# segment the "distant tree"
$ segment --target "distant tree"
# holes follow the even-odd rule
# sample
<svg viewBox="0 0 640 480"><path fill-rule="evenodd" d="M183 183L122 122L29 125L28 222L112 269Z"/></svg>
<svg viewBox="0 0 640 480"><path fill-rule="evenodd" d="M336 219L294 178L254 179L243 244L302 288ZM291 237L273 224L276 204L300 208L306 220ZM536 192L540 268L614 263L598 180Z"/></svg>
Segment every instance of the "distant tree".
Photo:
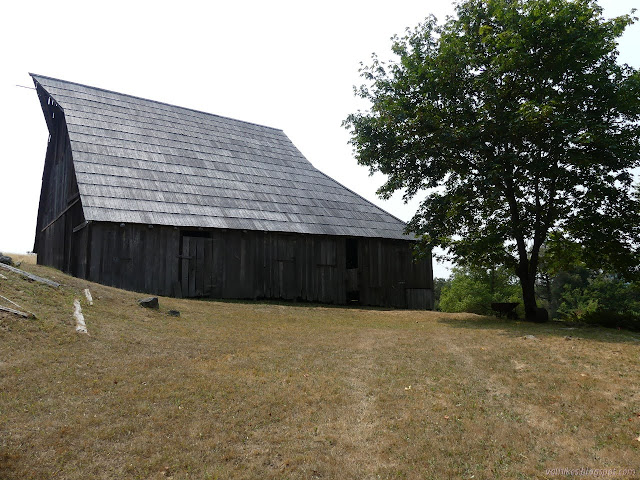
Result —
<svg viewBox="0 0 640 480"><path fill-rule="evenodd" d="M442 288L439 305L441 311L448 312L469 312L483 315L495 313L491 310L491 302L521 302L521 297L519 288L512 274L504 268L488 269L461 267L455 267L450 279Z"/></svg>
<svg viewBox="0 0 640 480"><path fill-rule="evenodd" d="M442 278L436 277L433 282L434 282L433 290L434 300L434 310L441 310L440 306L440 302L442 291L450 286L451 282L451 278Z"/></svg>
<svg viewBox="0 0 640 480"><path fill-rule="evenodd" d="M640 200L634 191L632 169L640 165L640 72L630 66L617 64L617 39L634 20L629 14L605 21L600 8L594 0L465 0L456 6L456 15L440 27L433 16L401 38L394 36L392 50L398 58L386 63L373 56L372 64L360 70L366 82L355 94L371 103L370 111L351 114L345 121L359 163L388 176L378 192L384 199L401 189L408 200L422 190L428 193L407 228L421 236L425 251L439 245L459 264L480 266L507 265L519 278L527 319L536 320L535 283L541 249L550 233L580 246L585 263L607 265L631 278L639 274Z"/></svg>

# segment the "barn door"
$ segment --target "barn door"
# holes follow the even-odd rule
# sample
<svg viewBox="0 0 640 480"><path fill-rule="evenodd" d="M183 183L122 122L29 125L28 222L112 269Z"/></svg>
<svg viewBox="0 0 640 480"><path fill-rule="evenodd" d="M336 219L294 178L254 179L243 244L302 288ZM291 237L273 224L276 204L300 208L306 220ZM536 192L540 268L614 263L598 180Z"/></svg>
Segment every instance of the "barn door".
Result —
<svg viewBox="0 0 640 480"><path fill-rule="evenodd" d="M182 239L182 250L181 257L182 261L181 272L181 279L182 295L185 297L198 297L211 296L213 283L212 279L213 265L213 243L211 238L200 236L194 236L184 235Z"/></svg>
<svg viewBox="0 0 640 480"><path fill-rule="evenodd" d="M347 303L359 303L360 299L359 270L359 265L358 242L357 238L346 238L346 299Z"/></svg>

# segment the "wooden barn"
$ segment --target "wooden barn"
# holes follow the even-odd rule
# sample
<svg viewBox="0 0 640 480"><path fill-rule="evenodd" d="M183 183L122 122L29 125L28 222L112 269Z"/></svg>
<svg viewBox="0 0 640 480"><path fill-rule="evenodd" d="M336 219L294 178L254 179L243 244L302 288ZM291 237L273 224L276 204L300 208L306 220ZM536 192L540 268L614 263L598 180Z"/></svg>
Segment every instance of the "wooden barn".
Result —
<svg viewBox="0 0 640 480"><path fill-rule="evenodd" d="M433 308L431 258L415 261L412 254L413 239L403 233L404 223L314 168L280 130L48 77L32 74L50 135L45 160L34 249L39 262L92 281L136 291L171 296L250 299L280 299L342 304L354 302L366 305L422 309Z"/></svg>

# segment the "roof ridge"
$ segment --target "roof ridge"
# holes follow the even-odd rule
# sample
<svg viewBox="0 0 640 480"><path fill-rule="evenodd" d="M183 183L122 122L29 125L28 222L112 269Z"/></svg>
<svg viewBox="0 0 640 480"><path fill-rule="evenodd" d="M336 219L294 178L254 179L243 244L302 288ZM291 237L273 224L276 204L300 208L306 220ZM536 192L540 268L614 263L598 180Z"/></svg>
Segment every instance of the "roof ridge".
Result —
<svg viewBox="0 0 640 480"><path fill-rule="evenodd" d="M284 130L277 128L253 122L250 122L208 112L191 108L151 99L129 94L118 92L104 88L96 87L76 82L69 81L53 77L28 72L32 78L37 79L37 77L66 83L104 92L136 99L185 110L232 121L264 128L281 132Z"/></svg>

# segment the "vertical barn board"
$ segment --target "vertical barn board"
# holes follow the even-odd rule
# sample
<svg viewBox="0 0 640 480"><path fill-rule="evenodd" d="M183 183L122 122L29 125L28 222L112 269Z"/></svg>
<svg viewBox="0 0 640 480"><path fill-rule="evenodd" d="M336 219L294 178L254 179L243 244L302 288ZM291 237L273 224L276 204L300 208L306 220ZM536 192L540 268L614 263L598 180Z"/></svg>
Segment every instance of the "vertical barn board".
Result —
<svg viewBox="0 0 640 480"><path fill-rule="evenodd" d="M224 259L224 273L223 298L253 298L254 286L253 264L254 260L254 249L250 248L251 237L249 232L243 232L234 230L225 232Z"/></svg>
<svg viewBox="0 0 640 480"><path fill-rule="evenodd" d="M291 234L289 248L289 256L291 260L291 264L289 267L290 274L288 284L288 290L287 294L289 299L294 300L298 299L301 295L300 290L300 278L298 274L298 269L297 265L298 261L297 255L298 245L301 241L299 237Z"/></svg>
<svg viewBox="0 0 640 480"><path fill-rule="evenodd" d="M142 285L142 291L150 294L151 288L151 279L149 274L149 270L146 266L150 253L153 249L153 237L149 231L148 226L140 225L141 245L140 257L138 263L138 274L140 277L140 282Z"/></svg>
<svg viewBox="0 0 640 480"><path fill-rule="evenodd" d="M52 248L53 258L52 266L58 269L62 270L63 266L62 264L63 262L62 254L63 246L64 240L64 236L60 228L61 222L56 222L49 227L48 230L51 230L52 234L53 242Z"/></svg>
<svg viewBox="0 0 640 480"><path fill-rule="evenodd" d="M301 235L298 235L297 238L294 255L295 261L295 291L296 295L295 299L299 300L304 298L304 270L305 258L304 254L305 236Z"/></svg>
<svg viewBox="0 0 640 480"><path fill-rule="evenodd" d="M112 231L107 223L102 226L102 232L100 240L102 244L102 254L100 260L100 267L99 269L102 282L107 285L112 286L113 247Z"/></svg>
<svg viewBox="0 0 640 480"><path fill-rule="evenodd" d="M164 277L164 269L163 271L164 263L163 259L165 244L164 231L163 227L156 226L149 232L155 238L153 243L154 247L148 256L150 271L146 274L150 274L152 279L152 293L157 295L160 289L160 285Z"/></svg>
<svg viewBox="0 0 640 480"><path fill-rule="evenodd" d="M181 270L182 278L181 277L182 295L184 298L189 297L189 254L190 250L189 241L189 237L183 235L182 240L182 248L181 257L182 266Z"/></svg>
<svg viewBox="0 0 640 480"><path fill-rule="evenodd" d="M122 227L117 226L120 246L119 252L120 262L120 269L119 273L120 277L119 284L124 288L131 289L135 289L135 271L133 262L135 254L133 250L133 231L135 227L132 225L126 225Z"/></svg>
<svg viewBox="0 0 640 480"><path fill-rule="evenodd" d="M120 288L131 288L131 275L133 271L131 264L130 239L130 229L126 225L121 227L118 224L114 224L116 248L115 257L116 255L118 263L115 273L116 286Z"/></svg>
<svg viewBox="0 0 640 480"><path fill-rule="evenodd" d="M38 236L38 244L36 250L38 254L37 257L37 263L40 265L49 265L49 249L44 247L47 243L47 239L48 231L44 231L42 232L37 232Z"/></svg>
<svg viewBox="0 0 640 480"><path fill-rule="evenodd" d="M164 268L165 264L164 257L166 253L166 241L165 228L162 226L154 226L152 234L156 237L155 244L155 249L149 259L150 260L151 274L153 278L153 294L159 294L162 288L162 284L164 283Z"/></svg>
<svg viewBox="0 0 640 480"><path fill-rule="evenodd" d="M380 249L382 253L379 260L378 267L380 270L380 283L378 293L378 298L375 299L375 304L378 305L391 306L391 300L393 284L392 280L389 276L389 261L392 253L389 249L388 243L380 241Z"/></svg>
<svg viewBox="0 0 640 480"><path fill-rule="evenodd" d="M90 257L90 280L96 282L103 283L101 268L102 246L102 231L103 229L102 224L92 224L87 228L91 228L91 243L90 248L91 252Z"/></svg>
<svg viewBox="0 0 640 480"><path fill-rule="evenodd" d="M269 298L277 298L279 294L278 288L280 275L278 260L278 233L271 233L269 241L269 272L268 280Z"/></svg>
<svg viewBox="0 0 640 480"><path fill-rule="evenodd" d="M164 289L163 295L177 295L180 293L173 288L180 280L178 276L179 263L180 259L178 258L180 254L179 247L179 231L175 228L169 228L167 231L167 242L165 254L165 266Z"/></svg>
<svg viewBox="0 0 640 480"><path fill-rule="evenodd" d="M193 237L189 237L189 241L188 243L189 247L188 254L189 259L188 266L188 296L192 297L196 296L196 277L197 255L197 239Z"/></svg>
<svg viewBox="0 0 640 480"><path fill-rule="evenodd" d="M205 291L204 284L205 259L204 256L204 238L199 237L195 239L196 241L196 255L195 270L196 284L195 295L199 297L203 296Z"/></svg>
<svg viewBox="0 0 640 480"><path fill-rule="evenodd" d="M213 242L211 238L203 238L203 259L202 263L203 273L203 290L202 295L205 296L210 297L212 293L212 288L213 282L212 278L213 260L212 254L213 246Z"/></svg>
<svg viewBox="0 0 640 480"><path fill-rule="evenodd" d="M427 310L433 308L433 291L430 289L406 289L407 297L407 308L417 310Z"/></svg>
<svg viewBox="0 0 640 480"><path fill-rule="evenodd" d="M146 228L142 225L132 225L128 228L131 234L131 248L132 272L130 284L132 285L132 289L137 291L146 292L145 287L145 280L146 274L144 266L146 259Z"/></svg>
<svg viewBox="0 0 640 480"><path fill-rule="evenodd" d="M212 234L212 281L211 296L215 298L222 298L223 294L224 262L224 252L223 247L224 241L223 232L214 231Z"/></svg>
<svg viewBox="0 0 640 480"><path fill-rule="evenodd" d="M85 227L72 234L73 238L72 242L74 247L74 251L73 255L75 260L73 264L71 274L79 278L86 278L86 250L87 228Z"/></svg>
<svg viewBox="0 0 640 480"><path fill-rule="evenodd" d="M67 211L59 221L59 222L63 223L64 239L63 243L64 247L63 253L64 255L64 266L63 271L67 273L71 272L72 265L73 245L72 230L73 228L71 215L71 211Z"/></svg>
<svg viewBox="0 0 640 480"><path fill-rule="evenodd" d="M396 291L396 307L401 308L407 308L407 298L406 294L407 282L410 273L411 263L411 257L407 248L406 249L406 244L396 242L395 246L397 263L393 266L394 270L393 274L396 280L398 287Z"/></svg>
<svg viewBox="0 0 640 480"><path fill-rule="evenodd" d="M240 241L238 253L239 255L237 269L238 267L238 276L239 280L236 293L237 297L242 299L247 275L246 274L246 240L245 235L241 232L239 232Z"/></svg>
<svg viewBox="0 0 640 480"><path fill-rule="evenodd" d="M82 278L79 272L85 253L82 242L82 229L78 230L75 233L73 230L83 224L84 218L80 202L77 202L70 210L69 215L70 225L71 225L67 234L70 240L69 255L70 253L69 264L69 272L74 276Z"/></svg>
<svg viewBox="0 0 640 480"><path fill-rule="evenodd" d="M269 278L271 267L271 258L269 254L270 241L271 235L267 232L263 232L257 239L257 247L259 254L256 260L256 290L255 294L256 298L270 298L271 295L269 289Z"/></svg>
<svg viewBox="0 0 640 480"><path fill-rule="evenodd" d="M142 276L143 286L143 291L150 294L153 290L153 281L151 269L149 263L153 257L153 253L155 250L155 236L149 227L141 224L141 237L143 245L140 267L140 273Z"/></svg>
<svg viewBox="0 0 640 480"><path fill-rule="evenodd" d="M321 237L313 237L313 280L312 301L321 302L323 297L324 271L323 272L324 267L321 262L322 258L322 241Z"/></svg>
<svg viewBox="0 0 640 480"><path fill-rule="evenodd" d="M238 273L240 260L239 245L239 236L237 231L224 231L224 241L222 246L223 250L223 261L224 263L222 295L223 298L237 298L238 285L240 277Z"/></svg>
<svg viewBox="0 0 640 480"><path fill-rule="evenodd" d="M319 301L327 303L336 303L338 295L336 282L338 281L337 268L337 243L335 238L331 237L320 237L317 242L318 261L316 278L318 283L317 287L318 297Z"/></svg>
<svg viewBox="0 0 640 480"><path fill-rule="evenodd" d="M112 269L112 285L119 288L125 288L122 284L124 281L124 271L126 260L126 254L125 247L123 244L126 240L126 236L124 232L125 229L116 224L109 224L110 228L113 232L113 252Z"/></svg>
<svg viewBox="0 0 640 480"><path fill-rule="evenodd" d="M153 294L159 294L162 288L164 281L165 272L164 271L165 264L164 257L166 254L166 230L164 226L155 226L153 229L153 234L156 238L155 245L155 249L150 258L150 265L152 266L153 284Z"/></svg>
<svg viewBox="0 0 640 480"><path fill-rule="evenodd" d="M336 250L336 268L334 282L334 289L335 295L334 302L338 304L346 304L346 242L335 238ZM358 283L360 282L358 272Z"/></svg>
<svg viewBox="0 0 640 480"><path fill-rule="evenodd" d="M311 300L311 266L312 262L310 260L309 251L313 249L310 248L310 235L302 235L298 247L298 265L300 288L300 296L302 300L307 301Z"/></svg>
<svg viewBox="0 0 640 480"><path fill-rule="evenodd" d="M275 297L290 300L295 299L299 296L297 292L296 267L296 239L294 235L278 234L276 245L276 260L275 264L277 271L277 281L275 282L276 290Z"/></svg>
<svg viewBox="0 0 640 480"><path fill-rule="evenodd" d="M315 260L315 239L313 235L308 235L305 240L305 254L304 258L305 278L305 300L312 301L316 300L316 274L317 264Z"/></svg>
<svg viewBox="0 0 640 480"><path fill-rule="evenodd" d="M254 251L251 247L252 241L255 235L255 232L242 231L240 234L240 278L240 285L239 298L252 298L254 289L253 284L254 278L253 273Z"/></svg>
<svg viewBox="0 0 640 480"><path fill-rule="evenodd" d="M386 244L380 239L370 239L369 261L370 269L369 275L370 283L370 304L377 306L388 306L388 294L386 282L388 280L387 273L385 269L389 253L385 249Z"/></svg>

